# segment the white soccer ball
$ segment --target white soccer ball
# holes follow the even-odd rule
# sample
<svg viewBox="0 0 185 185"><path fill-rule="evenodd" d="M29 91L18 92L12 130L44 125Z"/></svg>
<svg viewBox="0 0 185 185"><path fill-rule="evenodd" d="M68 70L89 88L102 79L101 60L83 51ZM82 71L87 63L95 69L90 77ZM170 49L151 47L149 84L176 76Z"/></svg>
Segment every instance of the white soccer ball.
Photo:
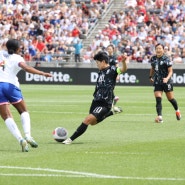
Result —
<svg viewBox="0 0 185 185"><path fill-rule="evenodd" d="M64 128L62 127L58 127L54 129L52 133L54 140L56 140L58 142L63 142L66 138L67 140L68 135L68 131Z"/></svg>

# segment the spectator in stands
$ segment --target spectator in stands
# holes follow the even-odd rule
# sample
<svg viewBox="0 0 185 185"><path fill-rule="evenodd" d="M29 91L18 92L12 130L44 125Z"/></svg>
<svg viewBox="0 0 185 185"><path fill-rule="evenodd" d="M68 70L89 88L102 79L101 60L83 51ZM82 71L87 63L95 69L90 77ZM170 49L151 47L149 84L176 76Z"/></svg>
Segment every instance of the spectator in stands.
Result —
<svg viewBox="0 0 185 185"><path fill-rule="evenodd" d="M42 36L38 36L38 43L36 44L36 48L38 52L43 53L46 49L46 45L43 40Z"/></svg>
<svg viewBox="0 0 185 185"><path fill-rule="evenodd" d="M126 0L125 3L126 8L130 9L128 8L134 9L135 9L135 8L137 5L137 1L135 0Z"/></svg>
<svg viewBox="0 0 185 185"><path fill-rule="evenodd" d="M39 19L38 13L35 11L32 13L31 20L32 21L33 21L37 23L38 23Z"/></svg>
<svg viewBox="0 0 185 185"><path fill-rule="evenodd" d="M112 38L112 43L116 48L118 46L121 40L121 36L120 35L116 36L118 35L114 35Z"/></svg>
<svg viewBox="0 0 185 185"><path fill-rule="evenodd" d="M44 61L43 58L39 52L37 53L36 54L36 55L32 57L32 60L39 63L42 61Z"/></svg>
<svg viewBox="0 0 185 185"><path fill-rule="evenodd" d="M141 52L139 52L137 57L136 60L138 63L143 63L143 57Z"/></svg>
<svg viewBox="0 0 185 185"><path fill-rule="evenodd" d="M82 21L81 26L80 26L83 34L87 34L89 29L89 24L87 19L85 17Z"/></svg>
<svg viewBox="0 0 185 185"><path fill-rule="evenodd" d="M146 0L144 4L145 8L146 6L148 10L152 10L154 6L155 2L152 0Z"/></svg>
<svg viewBox="0 0 185 185"><path fill-rule="evenodd" d="M85 3L86 2L81 2L81 7L83 14L85 17L89 17L90 14L89 9Z"/></svg>
<svg viewBox="0 0 185 185"><path fill-rule="evenodd" d="M52 40L51 42L50 40L50 42L46 44L46 51L50 52L50 53L54 54L54 53L56 49L55 45Z"/></svg>
<svg viewBox="0 0 185 185"><path fill-rule="evenodd" d="M76 62L81 62L81 51L83 47L82 43L80 39L78 39L76 43L75 42L73 46L75 49L75 62L78 63Z"/></svg>
<svg viewBox="0 0 185 185"><path fill-rule="evenodd" d="M32 61L32 57L29 52L29 50L26 50L23 56L23 57L26 62L31 62Z"/></svg>
<svg viewBox="0 0 185 185"><path fill-rule="evenodd" d="M65 54L68 49L66 45L65 46L64 41L59 41L58 45L56 47L56 51L57 51L62 54Z"/></svg>
<svg viewBox="0 0 185 185"><path fill-rule="evenodd" d="M86 63L91 63L92 59L93 61L93 55L94 57L93 52L90 46L89 46L83 55L83 62Z"/></svg>
<svg viewBox="0 0 185 185"><path fill-rule="evenodd" d="M116 36L120 35L120 32L118 30L116 25L113 25L111 26L112 28L109 35L108 35L111 40L112 40L113 35L114 36Z"/></svg>
<svg viewBox="0 0 185 185"><path fill-rule="evenodd" d="M110 40L108 36L103 36L101 43L104 50L105 49L110 45Z"/></svg>
<svg viewBox="0 0 185 185"><path fill-rule="evenodd" d="M163 10L164 4L164 0L155 0L155 5L157 9L159 9Z"/></svg>
<svg viewBox="0 0 185 185"><path fill-rule="evenodd" d="M182 64L183 63L182 59L179 54L180 53L175 53L173 56L173 63L176 64Z"/></svg>
<svg viewBox="0 0 185 185"><path fill-rule="evenodd" d="M76 25L72 31L72 37L79 37L81 33L80 28L79 30L78 26L77 27Z"/></svg>
<svg viewBox="0 0 185 185"><path fill-rule="evenodd" d="M44 61L48 62L52 62L53 58L52 56L52 52L47 50L45 50L43 60L44 58Z"/></svg>

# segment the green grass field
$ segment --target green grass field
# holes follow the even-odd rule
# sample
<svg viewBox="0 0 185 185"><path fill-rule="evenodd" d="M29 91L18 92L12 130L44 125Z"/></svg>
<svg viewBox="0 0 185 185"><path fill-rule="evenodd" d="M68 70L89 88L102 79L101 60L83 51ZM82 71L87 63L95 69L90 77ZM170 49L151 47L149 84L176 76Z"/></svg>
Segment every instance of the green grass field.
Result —
<svg viewBox="0 0 185 185"><path fill-rule="evenodd" d="M22 153L19 144L9 132L2 120L0 126L1 143L0 152L0 185L56 185L60 184L65 185L165 185L185 185L185 125L184 118L180 121L176 120L175 113L171 105L163 94L163 117L164 123L160 124L153 123L156 116L155 107L155 101L152 87L133 87L117 86L114 93L119 96L120 100L117 105L123 107L123 113L112 116L95 126L90 126L84 135L81 136L70 145L63 145L53 140L52 136L52 132L57 126L65 127L71 135L81 123L87 114L91 103L94 86L72 86L22 85L21 87L31 116L32 126L32 135L39 144L39 147L35 149L31 148L28 153ZM182 115L185 115L185 103L184 88L180 87L175 87L174 92L180 108ZM20 118L16 111L12 108L13 115L21 130Z"/></svg>

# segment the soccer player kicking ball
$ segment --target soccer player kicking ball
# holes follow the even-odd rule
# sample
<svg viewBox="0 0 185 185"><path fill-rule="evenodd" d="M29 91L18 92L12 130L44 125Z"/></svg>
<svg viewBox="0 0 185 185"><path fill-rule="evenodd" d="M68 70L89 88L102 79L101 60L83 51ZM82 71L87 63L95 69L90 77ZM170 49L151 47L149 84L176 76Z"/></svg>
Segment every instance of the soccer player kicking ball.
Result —
<svg viewBox="0 0 185 185"><path fill-rule="evenodd" d="M109 116L113 115L114 114L112 110L111 111L112 106L114 93L113 92L115 87L117 75L124 73L127 69L126 60L128 60L127 56L123 56L122 62L121 60L122 65L121 67L111 66L109 64L109 57L107 53L105 52L100 51L94 56L94 60L96 61L97 66L99 70L99 74L97 80L94 93L93 92L94 99L93 97L92 103L90 107L89 114L84 120L71 137L62 142L64 144L71 144L72 142L73 141L84 133L89 125L95 125L100 122L102 121Z"/></svg>

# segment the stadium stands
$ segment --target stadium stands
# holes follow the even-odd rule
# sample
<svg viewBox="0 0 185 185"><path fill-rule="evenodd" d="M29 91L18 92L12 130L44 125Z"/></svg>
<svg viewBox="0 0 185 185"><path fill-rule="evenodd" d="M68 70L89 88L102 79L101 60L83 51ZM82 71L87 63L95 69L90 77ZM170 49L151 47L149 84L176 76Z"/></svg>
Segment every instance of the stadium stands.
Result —
<svg viewBox="0 0 185 185"><path fill-rule="evenodd" d="M54 62L65 63L73 62L74 58L74 49L73 44L79 39L86 39L88 34L90 34L103 16L107 9L107 5L112 1L99 0L97 4L90 0L55 0L51 1L47 0L7 0L6 3L1 2L0 10L0 45L2 50L7 39L11 37L22 40L22 55L25 56L27 61L40 61L42 63ZM157 42L161 42L169 50L165 51L171 56L174 63L185 63L185 4L184 0L162 0L162 3L152 0L125 0L125 4L120 11L114 12L102 30L96 30L96 36L89 47L83 49L83 59L84 63L88 63L92 61L93 54L101 49L105 49L106 46L111 43L115 45L116 53L127 52L130 56L132 62L146 63L152 54L154 54L154 47ZM79 30L77 35L73 35L75 26ZM30 56L26 55L28 50ZM62 43L61 47L58 46Z"/></svg>

